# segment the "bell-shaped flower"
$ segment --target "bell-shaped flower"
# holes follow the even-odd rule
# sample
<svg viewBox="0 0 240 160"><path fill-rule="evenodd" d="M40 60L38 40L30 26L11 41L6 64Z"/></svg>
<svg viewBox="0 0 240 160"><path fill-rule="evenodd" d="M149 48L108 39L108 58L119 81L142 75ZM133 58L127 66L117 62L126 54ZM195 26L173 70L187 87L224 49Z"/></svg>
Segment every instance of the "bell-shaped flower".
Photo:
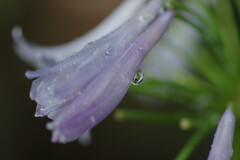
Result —
<svg viewBox="0 0 240 160"><path fill-rule="evenodd" d="M15 42L14 48L19 57L28 63L36 68L43 68L47 67L52 66L71 56L74 53L82 49L88 43L96 40L109 33L121 25L133 15L134 15L139 8L146 3L146 0L124 0L118 8L96 27L84 35L68 43L62 45L56 46L41 46L28 41L23 37L21 27L15 27L12 32L12 36Z"/></svg>
<svg viewBox="0 0 240 160"><path fill-rule="evenodd" d="M233 112L229 109L227 110L226 110L221 119L218 125L211 148L209 155L208 160L230 160L232 156L233 152L232 145L234 133L235 123L235 118Z"/></svg>
<svg viewBox="0 0 240 160"><path fill-rule="evenodd" d="M160 15L159 11L162 3L158 0L153 0L148 3L140 12L118 28L104 37L89 44L81 50L55 66L35 71L29 71L25 73L28 78L38 78L33 81L30 97L38 103L35 116L47 116L54 120L47 124L47 128L53 131L52 142L58 142L65 143L73 140L93 127L104 119L119 103L126 93L141 63L145 57L159 40L168 27L173 17L173 11L166 11Z"/></svg>

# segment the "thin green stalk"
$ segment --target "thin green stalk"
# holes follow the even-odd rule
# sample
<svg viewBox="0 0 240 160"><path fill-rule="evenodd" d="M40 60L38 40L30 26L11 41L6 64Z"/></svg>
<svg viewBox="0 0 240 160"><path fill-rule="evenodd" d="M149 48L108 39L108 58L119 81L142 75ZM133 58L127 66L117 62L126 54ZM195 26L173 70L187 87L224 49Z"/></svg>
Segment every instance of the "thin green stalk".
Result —
<svg viewBox="0 0 240 160"><path fill-rule="evenodd" d="M229 87L228 82L230 81L228 75L224 72L222 67L218 64L207 50L203 48L201 48L195 56L190 57L191 59L192 64L196 70L196 67L200 73L211 82L216 86L220 88L227 88Z"/></svg>
<svg viewBox="0 0 240 160"><path fill-rule="evenodd" d="M235 130L233 142L233 152L234 150L232 160L239 160L240 158L240 151L239 153L240 147L240 110L239 105L231 107L233 108L233 111L236 119L235 126Z"/></svg>
<svg viewBox="0 0 240 160"><path fill-rule="evenodd" d="M215 126L218 124L214 124L210 119L212 119L207 115L201 115L201 117L192 114L179 112L177 113L164 113L160 112L142 111L136 110L122 109L118 109L118 110L114 112L114 118L118 121L138 121L151 123L155 123L171 125L180 126L181 129L186 130L190 129L191 128L198 128L204 126Z"/></svg>
<svg viewBox="0 0 240 160"><path fill-rule="evenodd" d="M237 7L238 13L239 18L240 16L240 1L238 0L234 0L234 3Z"/></svg>
<svg viewBox="0 0 240 160"><path fill-rule="evenodd" d="M197 130L188 141L185 146L184 146L180 152L176 157L175 160L184 160L188 159L188 158L192 153L197 146L208 132L209 132L209 128L205 127L199 128Z"/></svg>
<svg viewBox="0 0 240 160"><path fill-rule="evenodd" d="M187 13L188 13L194 17L196 18L212 32L216 38L219 38L219 33L216 29L216 28L215 24L217 24L213 22L215 22L215 19L213 19L207 20L206 17L203 17L193 10L190 9L183 4L177 1L172 1L173 6L175 6L177 8L181 9Z"/></svg>
<svg viewBox="0 0 240 160"><path fill-rule="evenodd" d="M191 101L195 94L192 92L185 90L181 88L169 85L164 84L160 85L153 84L152 81L148 81L150 82L146 82L137 87L134 86L130 87L130 91L134 93L141 94L154 97L159 98L173 102L180 104L187 107L192 107L189 102Z"/></svg>
<svg viewBox="0 0 240 160"><path fill-rule="evenodd" d="M203 35L203 31L201 27L191 21L182 15L181 14L177 14L176 13L175 18L179 18L177 19L181 20L190 25L194 28L197 30L195 31L197 31L202 35Z"/></svg>
<svg viewBox="0 0 240 160"><path fill-rule="evenodd" d="M150 112L134 110L122 109L117 109L119 110L115 111L114 116L117 121L133 121L131 120L137 121L153 123L170 124L175 125L179 125L180 120L183 118L189 117L193 117L194 116L184 113L170 113L172 114L166 113L162 113Z"/></svg>
<svg viewBox="0 0 240 160"><path fill-rule="evenodd" d="M228 62L229 66L228 72L233 72L233 75L238 74L239 74L238 69L240 67L239 62L240 64L240 58L239 53L240 49L239 44L239 34L237 28L236 22L235 22L233 10L231 5L230 1L222 0L218 0L217 3L216 8L215 8L219 23L219 29L221 37L222 44L225 50L226 57L228 58Z"/></svg>
<svg viewBox="0 0 240 160"><path fill-rule="evenodd" d="M239 124L240 126L240 121L238 118L235 125L235 130L233 144L233 151L234 149L232 160L239 160L240 158L240 151L239 153L240 147L240 129Z"/></svg>

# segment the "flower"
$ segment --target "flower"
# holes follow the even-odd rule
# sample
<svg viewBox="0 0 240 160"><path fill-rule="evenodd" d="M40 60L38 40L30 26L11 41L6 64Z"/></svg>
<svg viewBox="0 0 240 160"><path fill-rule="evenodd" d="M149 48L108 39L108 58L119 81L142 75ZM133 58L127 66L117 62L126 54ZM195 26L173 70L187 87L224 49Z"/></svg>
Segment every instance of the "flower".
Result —
<svg viewBox="0 0 240 160"><path fill-rule="evenodd" d="M28 78L38 78L33 81L30 94L31 99L38 103L35 116L47 116L54 120L47 124L47 128L53 131L52 142L58 142L65 143L74 140L103 120L119 103L126 93L139 67L144 58L159 40L169 25L173 17L173 11L167 11L159 16L159 10L161 7L161 2L158 0L152 0L139 13L115 30L109 34L87 45L81 50L65 60L52 67L42 69L35 71L29 71L25 73Z"/></svg>
<svg viewBox="0 0 240 160"><path fill-rule="evenodd" d="M71 56L74 53L78 51L84 47L88 43L96 40L107 34L115 29L132 16L147 0L125 0L118 8L101 23L96 27L92 30L83 36L72 41L66 44L51 47L45 46L40 46L36 44L29 42L23 37L21 27L15 26L12 32L12 36L15 42L14 48L19 57L28 63L36 68L43 68L47 67L52 66Z"/></svg>
<svg viewBox="0 0 240 160"><path fill-rule="evenodd" d="M209 155L208 160L230 160L232 156L233 152L232 145L234 133L235 122L235 118L233 112L229 109L227 110L226 110L221 119L218 125L214 138Z"/></svg>

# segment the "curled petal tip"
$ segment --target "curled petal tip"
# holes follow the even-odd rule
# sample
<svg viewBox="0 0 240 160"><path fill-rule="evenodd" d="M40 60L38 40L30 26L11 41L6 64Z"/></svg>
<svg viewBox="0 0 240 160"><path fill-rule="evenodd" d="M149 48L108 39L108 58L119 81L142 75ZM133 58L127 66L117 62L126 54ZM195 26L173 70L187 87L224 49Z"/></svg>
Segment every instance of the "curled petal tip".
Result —
<svg viewBox="0 0 240 160"><path fill-rule="evenodd" d="M233 113L232 110L228 109L224 112L224 113L218 125L217 129L215 133L214 138L209 155L208 160L230 160L232 156L233 153L232 144L234 134L235 122L235 118Z"/></svg>
<svg viewBox="0 0 240 160"><path fill-rule="evenodd" d="M109 33L115 29L124 22L136 12L147 0L125 0L116 10L101 23L94 29L89 32L83 36L72 41L68 43L56 46L43 46L39 45L29 42L25 39L19 26L14 27L12 31L12 36L15 42L14 47L16 54L23 60L32 66L36 68L43 68L52 66L73 55L72 54L81 49L88 43L96 40Z"/></svg>
<svg viewBox="0 0 240 160"><path fill-rule="evenodd" d="M20 37L22 37L22 28L19 26L15 26L12 30L12 36L14 40L15 38L15 40L19 38Z"/></svg>
<svg viewBox="0 0 240 160"><path fill-rule="evenodd" d="M29 79L33 79L41 76L44 75L48 74L50 70L49 68L42 68L44 69L39 69L35 71L30 71L30 70L25 72L25 76Z"/></svg>

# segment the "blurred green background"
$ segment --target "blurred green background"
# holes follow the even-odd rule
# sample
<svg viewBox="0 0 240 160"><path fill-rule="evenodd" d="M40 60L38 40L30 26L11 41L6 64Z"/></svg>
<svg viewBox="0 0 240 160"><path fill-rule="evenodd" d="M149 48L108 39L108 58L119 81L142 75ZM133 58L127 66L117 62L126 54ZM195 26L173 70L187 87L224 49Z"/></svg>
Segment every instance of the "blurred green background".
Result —
<svg viewBox="0 0 240 160"><path fill-rule="evenodd" d="M76 141L65 145L61 144L52 144L50 140L51 134L46 128L45 125L48 120L47 118L35 118L34 115L36 105L29 97L29 90L32 82L24 77L24 72L28 69L32 69L28 65L21 61L14 53L12 47L11 30L15 25L19 25L23 28L23 32L27 39L34 42L45 45L53 45L67 42L83 34L95 26L119 4L122 0L36 0L0 0L0 48L1 54L0 71L1 75L0 82L1 87L0 92L0 160L38 160L59 159L57 160L76 159L88 160L95 159L159 159L170 160L174 158L188 139L192 133L191 131L181 131L178 127L164 126L153 124L137 122L116 122L111 115L96 127L93 130L93 141L91 145L87 147L83 147ZM118 107L145 109L158 110L169 109L173 111L179 107L160 100L146 98L140 101L139 98L131 94L126 96ZM213 134L204 140L190 158L196 160L206 158L209 151L213 136Z"/></svg>

